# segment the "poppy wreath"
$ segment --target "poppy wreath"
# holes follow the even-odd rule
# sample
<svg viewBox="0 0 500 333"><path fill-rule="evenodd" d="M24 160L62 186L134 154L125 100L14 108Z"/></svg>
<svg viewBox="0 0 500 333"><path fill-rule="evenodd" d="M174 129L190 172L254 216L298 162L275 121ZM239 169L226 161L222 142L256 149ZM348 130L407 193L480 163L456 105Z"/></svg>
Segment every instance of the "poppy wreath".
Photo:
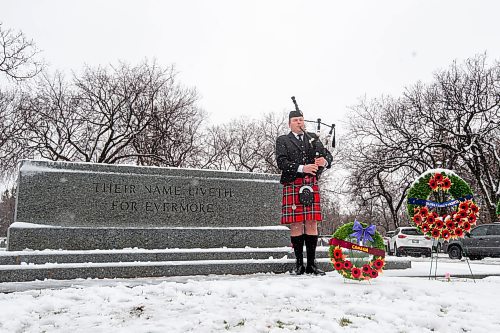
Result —
<svg viewBox="0 0 500 333"><path fill-rule="evenodd" d="M385 263L384 259L385 255L385 249L383 239L376 230L371 237L374 241L369 241L364 245L350 242L353 236L354 231L354 221L340 226L333 235L330 241L329 253L333 267L340 274L345 278L356 280L369 280L378 277L383 270ZM356 258L351 254L356 251L372 254L371 259ZM348 249L351 255L346 256L343 249ZM364 229L369 228L365 223L360 223Z"/></svg>
<svg viewBox="0 0 500 333"><path fill-rule="evenodd" d="M423 173L413 184L408 191L407 200L407 211L410 218L415 225L422 233L435 239L442 238L446 240L460 238L476 224L479 213L479 208L473 200L473 194L469 185L461 178L450 170L442 169L434 169ZM443 203L429 200L433 196L444 199ZM447 212L440 214L436 210L446 210Z"/></svg>

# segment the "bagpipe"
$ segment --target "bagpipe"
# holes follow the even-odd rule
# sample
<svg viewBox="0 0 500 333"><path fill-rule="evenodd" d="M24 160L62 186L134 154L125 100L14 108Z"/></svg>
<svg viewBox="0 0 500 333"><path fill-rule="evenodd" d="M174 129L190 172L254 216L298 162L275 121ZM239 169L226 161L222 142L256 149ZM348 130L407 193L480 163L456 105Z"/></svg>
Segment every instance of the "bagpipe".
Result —
<svg viewBox="0 0 500 333"><path fill-rule="evenodd" d="M335 148L335 124L328 125L322 122L320 117L316 121L304 119L304 122L315 123L317 124L316 129L316 135L320 136L321 125L327 126L330 130L325 140L325 145L319 144L319 140L314 140L307 132L304 128L300 128L304 134L305 138L311 143L314 150L315 158L326 157L328 153L326 146L328 146L330 138L332 141L332 148ZM309 186L305 185L300 188L299 193L299 200L302 204L307 205L312 205L314 201L313 189ZM303 115L302 111L299 108L294 95L291 98L295 106L295 110L300 114ZM319 178L325 167L319 167L316 176Z"/></svg>
<svg viewBox="0 0 500 333"><path fill-rule="evenodd" d="M332 148L335 148L336 144L335 133L335 124L331 124L331 125L326 124L321 121L321 118L317 118L317 120L308 120L304 119L304 122L315 123L317 124L316 129L316 134L319 136L322 124L330 129L327 136L325 140L325 146L328 146L329 141L331 138L332 142ZM292 96L291 98L294 104L295 108L296 111L302 114L303 114L298 105L296 101L295 96ZM316 152L316 156L320 157L321 156L325 156L324 151L321 151L317 150ZM306 129L302 129L303 132L306 138L307 136L308 140L312 139L309 134L304 130ZM316 145L315 148L316 150Z"/></svg>

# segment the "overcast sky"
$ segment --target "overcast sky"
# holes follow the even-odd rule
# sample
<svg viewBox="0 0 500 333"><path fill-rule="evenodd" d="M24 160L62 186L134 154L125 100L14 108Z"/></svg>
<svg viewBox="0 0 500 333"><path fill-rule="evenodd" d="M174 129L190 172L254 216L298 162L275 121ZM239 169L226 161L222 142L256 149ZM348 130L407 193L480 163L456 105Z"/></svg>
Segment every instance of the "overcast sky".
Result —
<svg viewBox="0 0 500 333"><path fill-rule="evenodd" d="M490 62L500 59L499 1L401 1L310 1L166 0L151 1L141 0L0 0L0 20L6 28L19 29L35 41L52 70L80 70L84 64L95 65L116 64L120 59L135 64L147 58L156 60L163 65L175 64L179 74L178 78L184 85L196 87L202 98L199 104L209 113L212 123L221 123L244 114L255 117L267 112L278 112L294 108L290 98L294 94L307 119L322 118L325 123L339 122L348 115L348 107L364 96L371 98L384 94L399 95L405 87L419 80L429 82L435 70L447 67L455 60L459 61L487 51Z"/></svg>

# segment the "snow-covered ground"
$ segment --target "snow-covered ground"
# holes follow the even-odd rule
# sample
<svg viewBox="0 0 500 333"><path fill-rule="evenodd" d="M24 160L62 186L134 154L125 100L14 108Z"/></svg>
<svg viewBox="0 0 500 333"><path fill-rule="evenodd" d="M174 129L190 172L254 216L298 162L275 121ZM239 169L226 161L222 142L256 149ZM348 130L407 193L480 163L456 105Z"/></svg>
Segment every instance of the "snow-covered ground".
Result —
<svg viewBox="0 0 500 333"><path fill-rule="evenodd" d="M122 280L41 281L26 283L0 283L1 290L14 292L0 294L0 332L235 332L455 332L499 332L500 318L498 314L498 300L500 296L500 275L477 280L453 277L469 270L466 261L453 261L440 258L438 273L451 273L451 278L428 279L429 259L413 259L411 270L388 271L370 283L345 280L335 272L330 272L325 276L291 276L287 274L258 274L246 276L201 276ZM500 274L500 259L487 259L480 262L471 262L473 272Z"/></svg>

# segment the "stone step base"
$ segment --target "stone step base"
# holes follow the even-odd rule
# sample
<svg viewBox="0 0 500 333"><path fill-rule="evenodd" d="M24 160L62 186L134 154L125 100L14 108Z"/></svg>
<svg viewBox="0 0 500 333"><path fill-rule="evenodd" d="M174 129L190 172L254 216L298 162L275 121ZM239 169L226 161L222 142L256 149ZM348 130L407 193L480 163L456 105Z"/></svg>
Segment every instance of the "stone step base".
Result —
<svg viewBox="0 0 500 333"><path fill-rule="evenodd" d="M59 280L65 280L95 278L126 278L204 275L214 274L218 275L229 274L238 275L260 273L285 273L291 271L296 263L293 259L245 259L241 260L209 260L187 261L144 262L102 263L77 263L25 265L6 265L0 266L0 282L21 282L50 279ZM410 268L410 261L387 261L386 269ZM326 271L333 271L329 258L322 258L317 260L317 266Z"/></svg>
<svg viewBox="0 0 500 333"><path fill-rule="evenodd" d="M148 250L144 249L102 250L74 251L55 250L45 251L6 251L0 253L0 266L6 265L58 263L102 263L125 262L146 262L179 261L216 260L264 259L278 259L289 258L292 251L289 247L280 247L278 248L219 248L197 249L168 249ZM318 252L318 256L325 254Z"/></svg>
<svg viewBox="0 0 500 333"><path fill-rule="evenodd" d="M275 247L286 246L290 245L289 228L281 226L237 228L77 228L40 226L26 223L16 222L8 229L8 251L57 249L70 250L86 250L99 249L103 250L132 248L137 247L145 249L188 248L210 248L227 247L236 248L248 246L253 247Z"/></svg>
<svg viewBox="0 0 500 333"><path fill-rule="evenodd" d="M8 265L0 266L0 282L22 282L48 279L61 280L96 278L128 278L151 277L185 276L190 275L231 274L238 275L264 272L283 273L289 270L292 264L291 260L265 259L247 259L243 260L215 260L181 261L121 263L84 263L62 264L20 265Z"/></svg>
<svg viewBox="0 0 500 333"><path fill-rule="evenodd" d="M198 248L188 249L158 249L154 250L140 249L98 250L91 250L69 251L64 250L24 251L4 251L0 252L0 265L33 264L56 263L99 263L122 262L145 262L168 261L211 260L265 259L279 259L286 258L295 259L293 249L289 247L284 247L256 248L246 247L244 248L206 248L202 249ZM317 247L316 252L316 258L329 258L329 247ZM304 258L306 255L306 250L304 247Z"/></svg>
<svg viewBox="0 0 500 333"><path fill-rule="evenodd" d="M290 247L254 248L244 248L168 249L149 250L145 249L97 250L66 251L62 250L28 251L0 251L0 282L19 282L49 279L60 280L95 278L130 278L220 274L232 274L237 275L259 273L284 273L292 270L295 265L294 253ZM328 253L329 247L318 247L316 253L317 263L320 268L326 271L333 271ZM411 267L411 261L398 259L386 261L386 269L402 269Z"/></svg>

